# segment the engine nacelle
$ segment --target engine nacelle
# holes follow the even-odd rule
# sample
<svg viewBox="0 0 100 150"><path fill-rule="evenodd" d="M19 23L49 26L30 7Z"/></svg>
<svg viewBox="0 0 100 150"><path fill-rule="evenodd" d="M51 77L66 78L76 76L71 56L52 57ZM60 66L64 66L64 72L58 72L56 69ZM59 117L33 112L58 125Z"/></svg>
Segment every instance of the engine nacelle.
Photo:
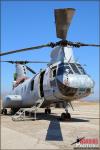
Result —
<svg viewBox="0 0 100 150"><path fill-rule="evenodd" d="M19 95L8 95L4 98L3 103L3 108L9 108L16 107L14 108L21 107L22 103L22 97Z"/></svg>

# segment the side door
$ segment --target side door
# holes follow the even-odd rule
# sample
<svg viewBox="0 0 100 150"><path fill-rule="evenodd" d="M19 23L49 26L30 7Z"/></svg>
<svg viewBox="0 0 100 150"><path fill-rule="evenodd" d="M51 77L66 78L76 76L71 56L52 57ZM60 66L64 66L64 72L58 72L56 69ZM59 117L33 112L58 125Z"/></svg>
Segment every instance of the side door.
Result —
<svg viewBox="0 0 100 150"><path fill-rule="evenodd" d="M45 71L44 69L40 74L40 81L39 86L40 96L41 98L44 97L44 93L43 84Z"/></svg>
<svg viewBox="0 0 100 150"><path fill-rule="evenodd" d="M56 79L57 71L57 66L55 66L51 68L51 72L50 75L51 73L50 84L52 91L52 93L55 99L57 88L57 83Z"/></svg>

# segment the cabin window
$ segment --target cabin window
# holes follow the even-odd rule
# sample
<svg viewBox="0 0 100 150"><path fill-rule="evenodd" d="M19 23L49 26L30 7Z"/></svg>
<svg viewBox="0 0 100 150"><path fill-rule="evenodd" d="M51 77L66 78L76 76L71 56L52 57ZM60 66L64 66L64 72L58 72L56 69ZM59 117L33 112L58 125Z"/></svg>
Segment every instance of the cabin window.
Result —
<svg viewBox="0 0 100 150"><path fill-rule="evenodd" d="M56 69L54 69L53 72L53 77L57 76L56 75Z"/></svg>
<svg viewBox="0 0 100 150"><path fill-rule="evenodd" d="M31 85L31 91L35 90L34 89L34 80L32 80Z"/></svg>

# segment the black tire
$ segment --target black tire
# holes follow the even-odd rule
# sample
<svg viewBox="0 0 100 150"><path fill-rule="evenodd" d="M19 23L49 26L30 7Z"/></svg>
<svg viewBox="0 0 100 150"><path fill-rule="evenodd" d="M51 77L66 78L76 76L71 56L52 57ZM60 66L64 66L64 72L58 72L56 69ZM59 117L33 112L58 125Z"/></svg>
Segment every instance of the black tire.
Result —
<svg viewBox="0 0 100 150"><path fill-rule="evenodd" d="M0 114L3 114L3 109L1 109Z"/></svg>
<svg viewBox="0 0 100 150"><path fill-rule="evenodd" d="M66 113L62 113L61 115L61 119L62 121L66 120Z"/></svg>
<svg viewBox="0 0 100 150"><path fill-rule="evenodd" d="M51 109L48 109L48 114L51 114Z"/></svg>
<svg viewBox="0 0 100 150"><path fill-rule="evenodd" d="M61 116L61 120L63 121L72 119L71 118L71 117L70 113L65 114L67 113L62 113Z"/></svg>
<svg viewBox="0 0 100 150"><path fill-rule="evenodd" d="M46 110L48 109L45 109L45 113L46 115L48 111Z"/></svg>
<svg viewBox="0 0 100 150"><path fill-rule="evenodd" d="M7 109L4 109L3 112L4 115L7 115Z"/></svg>
<svg viewBox="0 0 100 150"><path fill-rule="evenodd" d="M66 115L66 119L70 120L71 118L71 117L70 113L67 113Z"/></svg>

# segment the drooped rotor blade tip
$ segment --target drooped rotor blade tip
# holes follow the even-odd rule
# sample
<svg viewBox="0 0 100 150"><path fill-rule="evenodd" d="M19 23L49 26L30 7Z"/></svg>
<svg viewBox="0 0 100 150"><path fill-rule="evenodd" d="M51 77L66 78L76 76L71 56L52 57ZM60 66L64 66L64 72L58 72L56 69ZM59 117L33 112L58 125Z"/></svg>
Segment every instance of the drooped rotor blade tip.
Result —
<svg viewBox="0 0 100 150"><path fill-rule="evenodd" d="M54 12L55 17L56 29L56 33L57 37L62 39L65 40L67 35L68 30L73 16L75 11L75 9L73 8L65 8L63 9L55 9Z"/></svg>
<svg viewBox="0 0 100 150"><path fill-rule="evenodd" d="M6 60L8 61L2 60L0 62L5 62L15 64L19 64L17 63L21 64L34 63L42 63L46 64L50 62L44 61L26 61L28 60L22 61L24 60L20 61L16 61L10 60L12 61Z"/></svg>
<svg viewBox="0 0 100 150"><path fill-rule="evenodd" d="M46 64L50 62L44 61L30 61L24 60L26 61L13 61L11 62L23 64L34 63L46 63Z"/></svg>
<svg viewBox="0 0 100 150"><path fill-rule="evenodd" d="M25 48L20 49L16 50L9 51L1 53L0 52L0 56L2 56L12 54L21 52L25 51L34 50L46 47L50 47L49 44L50 43L46 44L45 44L37 46Z"/></svg>

